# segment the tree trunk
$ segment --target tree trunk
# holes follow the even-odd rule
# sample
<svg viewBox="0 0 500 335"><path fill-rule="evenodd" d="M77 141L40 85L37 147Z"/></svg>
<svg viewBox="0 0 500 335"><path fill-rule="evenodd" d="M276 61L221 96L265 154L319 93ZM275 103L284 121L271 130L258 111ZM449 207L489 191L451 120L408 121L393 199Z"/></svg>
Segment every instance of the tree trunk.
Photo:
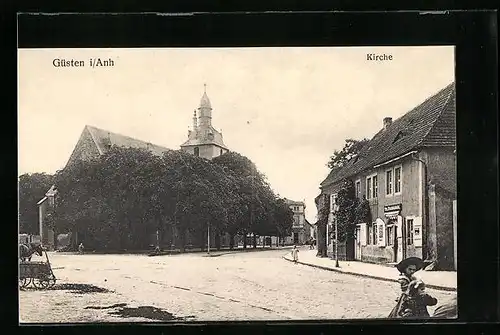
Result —
<svg viewBox="0 0 500 335"><path fill-rule="evenodd" d="M200 239L199 242L200 249L202 252L205 251L205 247L206 247L205 241L207 237L207 231L203 229L202 229L199 236Z"/></svg>
<svg viewBox="0 0 500 335"><path fill-rule="evenodd" d="M229 245L230 250L233 250L234 248L234 236L235 238L234 234L230 233L229 236L230 236Z"/></svg>
<svg viewBox="0 0 500 335"><path fill-rule="evenodd" d="M247 233L245 231L243 234L243 249L246 249L247 245L247 235L246 237Z"/></svg>
<svg viewBox="0 0 500 335"><path fill-rule="evenodd" d="M221 232L217 232L215 238L216 249L219 251L221 250Z"/></svg>
<svg viewBox="0 0 500 335"><path fill-rule="evenodd" d="M184 229L180 229L178 238L179 242L180 252L183 253L185 252L185 248L186 232Z"/></svg>
<svg viewBox="0 0 500 335"><path fill-rule="evenodd" d="M255 234L254 234L252 238L253 247L255 250L257 242L257 240L256 242L257 238Z"/></svg>

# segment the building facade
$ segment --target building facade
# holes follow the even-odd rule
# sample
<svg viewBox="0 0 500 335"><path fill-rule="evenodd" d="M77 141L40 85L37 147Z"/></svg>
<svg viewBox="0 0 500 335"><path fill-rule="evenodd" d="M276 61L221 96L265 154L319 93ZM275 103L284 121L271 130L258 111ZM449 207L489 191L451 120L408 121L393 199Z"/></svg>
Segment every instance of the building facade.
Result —
<svg viewBox="0 0 500 335"><path fill-rule="evenodd" d="M205 88L205 91L201 99L199 109L194 111L192 129L188 130L188 140L181 145L181 150L188 152L192 154L203 158L210 159L221 155L229 151L224 143L222 133L214 128L212 125L212 107Z"/></svg>
<svg viewBox="0 0 500 335"><path fill-rule="evenodd" d="M285 240L285 244L294 244L301 245L307 243L311 238L311 231L312 225L306 220L305 215L305 211L306 207L305 202L301 201L295 201L285 198L285 203L286 202L293 213L293 217L292 232L291 236L287 237Z"/></svg>
<svg viewBox="0 0 500 335"><path fill-rule="evenodd" d="M362 261L380 263L396 263L407 257L414 256L437 262L438 268L450 270L456 268L456 208L453 204L456 200L455 107L455 86L451 84L394 122L389 118L384 118L382 129L365 146L356 157L339 170L332 171L321 185L321 192L331 198L331 208L330 221L335 221L334 203L343 180L350 179L354 184L356 197L362 201L366 200L370 206L371 222L355 222L354 259Z"/></svg>

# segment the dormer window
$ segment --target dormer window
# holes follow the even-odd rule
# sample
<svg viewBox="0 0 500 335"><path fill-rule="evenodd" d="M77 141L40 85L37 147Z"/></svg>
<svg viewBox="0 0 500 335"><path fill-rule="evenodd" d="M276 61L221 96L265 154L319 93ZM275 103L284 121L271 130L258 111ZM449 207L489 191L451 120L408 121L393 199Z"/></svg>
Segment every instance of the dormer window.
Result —
<svg viewBox="0 0 500 335"><path fill-rule="evenodd" d="M401 131L400 130L394 139L393 142L394 143L398 141L404 137L406 136L405 132Z"/></svg>
<svg viewBox="0 0 500 335"><path fill-rule="evenodd" d="M195 147L194 150L194 154L195 156L199 156L199 147Z"/></svg>

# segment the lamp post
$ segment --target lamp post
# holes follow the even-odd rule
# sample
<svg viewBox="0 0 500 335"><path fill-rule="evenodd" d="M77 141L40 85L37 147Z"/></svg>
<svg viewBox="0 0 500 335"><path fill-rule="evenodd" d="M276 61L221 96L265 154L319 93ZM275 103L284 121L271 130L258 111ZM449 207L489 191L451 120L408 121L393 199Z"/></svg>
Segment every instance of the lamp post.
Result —
<svg viewBox="0 0 500 335"><path fill-rule="evenodd" d="M158 251L160 250L159 241L159 231L157 228L156 233L156 250Z"/></svg>
<svg viewBox="0 0 500 335"><path fill-rule="evenodd" d="M207 254L210 254L210 223L208 223L207 226L208 226L207 233Z"/></svg>

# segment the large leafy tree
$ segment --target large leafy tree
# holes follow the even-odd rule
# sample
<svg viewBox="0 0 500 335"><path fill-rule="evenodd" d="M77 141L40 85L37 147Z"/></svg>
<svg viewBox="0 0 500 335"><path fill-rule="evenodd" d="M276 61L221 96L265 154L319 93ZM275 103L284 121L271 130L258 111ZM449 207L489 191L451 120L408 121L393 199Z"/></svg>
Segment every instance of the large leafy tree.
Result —
<svg viewBox="0 0 500 335"><path fill-rule="evenodd" d="M224 232L232 235L252 232L256 235L287 233L291 226L291 213L275 195L263 176L248 158L234 153L225 154L211 161L180 151L169 151L158 157L145 150L113 147L107 153L95 160L74 165L57 174L56 181L61 197L55 215L55 224L60 232L73 231L81 232L92 248L113 249L119 248L134 249L142 248L148 245L152 232L169 235L172 241L184 251L187 233L203 248L208 227L216 233L216 242Z"/></svg>
<svg viewBox="0 0 500 335"><path fill-rule="evenodd" d="M339 241L344 241L349 240L354 238L355 226L357 222L357 209L359 205L360 201L355 195L355 188L354 184L352 180L346 179L342 184L337 196L338 212L336 213L338 229L338 237Z"/></svg>
<svg viewBox="0 0 500 335"><path fill-rule="evenodd" d="M231 197L228 204L230 207L228 215L232 220L228 222L227 231L233 237L237 232L245 236L249 233L253 233L254 239L253 243L255 248L255 236L261 235L276 234L278 233L276 217L272 216L276 208L275 202L277 198L263 174L259 172L255 164L246 157L234 152L230 152L212 159L214 163L222 167L223 171L233 180L233 193L237 194L237 197ZM244 239L244 247L246 247L246 239Z"/></svg>
<svg viewBox="0 0 500 335"><path fill-rule="evenodd" d="M327 226L329 221L330 209L330 197L324 194L316 199L317 203L317 207L319 208L317 225L318 229L318 251L317 256L323 257L327 257Z"/></svg>
<svg viewBox="0 0 500 335"><path fill-rule="evenodd" d="M350 139L346 139L344 146L341 150L335 150L330 159L327 165L330 169L337 169L343 167L345 164L358 155L361 150L369 141L367 138L360 140Z"/></svg>
<svg viewBox="0 0 500 335"><path fill-rule="evenodd" d="M31 174L24 174L20 176L18 181L19 201L19 229L20 233L38 234L38 211L37 202L41 200L52 185L54 181L54 176L49 174L41 173L35 173Z"/></svg>

